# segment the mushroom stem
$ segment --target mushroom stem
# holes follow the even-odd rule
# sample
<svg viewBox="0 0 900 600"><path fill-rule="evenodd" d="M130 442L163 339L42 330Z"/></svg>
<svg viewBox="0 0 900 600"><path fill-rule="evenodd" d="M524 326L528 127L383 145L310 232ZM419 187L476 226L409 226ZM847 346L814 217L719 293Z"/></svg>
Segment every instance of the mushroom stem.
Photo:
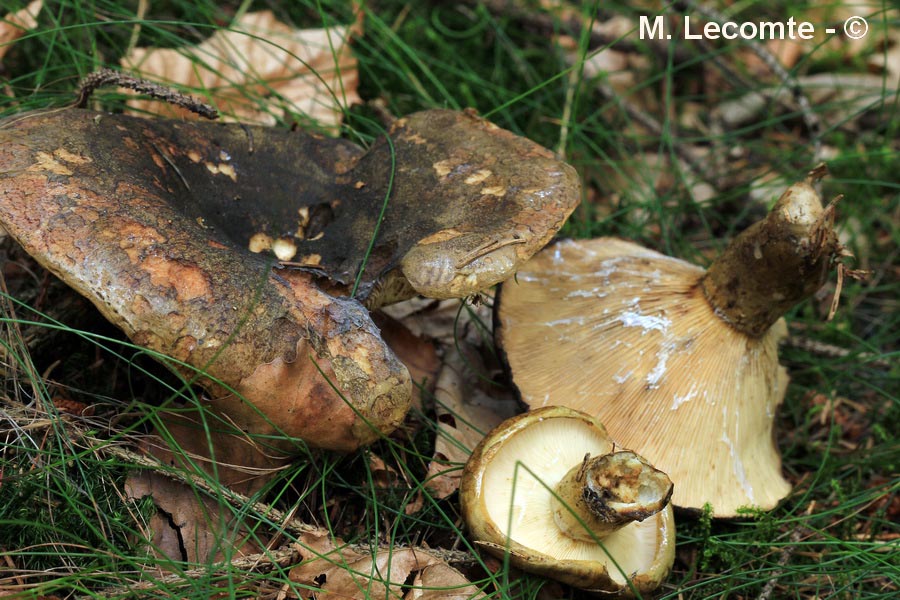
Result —
<svg viewBox="0 0 900 600"><path fill-rule="evenodd" d="M775 322L793 306L813 294L825 281L840 247L834 229L834 202L824 209L813 184L826 173L823 164L810 172L805 181L794 184L785 191L765 219L751 226L734 239L719 258L711 265L702 280L704 294L718 315L739 331L756 338L763 336Z"/></svg>
<svg viewBox="0 0 900 600"><path fill-rule="evenodd" d="M673 492L673 484L666 474L650 465L645 459L630 451L622 451L594 457L587 455L582 463L572 468L557 484L551 503L555 522L562 532L572 538L587 541L601 539L633 521L641 521L665 508Z"/></svg>

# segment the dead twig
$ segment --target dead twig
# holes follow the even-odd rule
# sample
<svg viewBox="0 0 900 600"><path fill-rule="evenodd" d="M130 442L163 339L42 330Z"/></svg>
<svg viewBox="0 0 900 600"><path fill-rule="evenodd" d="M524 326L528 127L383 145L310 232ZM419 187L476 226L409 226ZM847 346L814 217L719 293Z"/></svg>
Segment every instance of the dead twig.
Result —
<svg viewBox="0 0 900 600"><path fill-rule="evenodd" d="M278 567L284 568L293 565L300 557L299 552L293 547L289 545L278 549L251 555L241 556L230 561L211 568L195 569L151 579L134 581L125 586L109 587L93 593L89 598L106 597L121 597L137 591L166 589L192 579L207 578L212 574L230 574L237 570L247 573L266 573Z"/></svg>
<svg viewBox="0 0 900 600"><path fill-rule="evenodd" d="M814 111L808 97L796 77L789 73L774 55L757 41L748 39L747 46L772 72L789 90L792 98L799 108L803 120L809 132L812 149L811 163L816 164L822 161L823 144L821 139L823 129L821 119ZM700 4L691 0L677 0L674 5L675 9L702 16L708 20L721 24L727 22L729 18L712 8ZM734 71L729 69L729 77L738 77ZM718 62L714 53L710 53L714 61Z"/></svg>
<svg viewBox="0 0 900 600"><path fill-rule="evenodd" d="M201 476L178 469L173 469L155 459L118 446L113 445L97 440L89 440L96 443L93 449L116 457L130 464L156 472L188 485L193 486L216 497L224 497L232 506L264 516L278 526L279 530L296 535L310 534L320 536L332 536L331 532L326 529L305 523L270 505L255 501L244 495L225 488L218 487ZM467 552L418 547L411 547L415 551L432 556L445 562L459 564L474 564L479 559ZM372 547L367 544L348 544L352 550L362 553L371 553Z"/></svg>
<svg viewBox="0 0 900 600"><path fill-rule="evenodd" d="M90 97L99 88L112 85L127 88L185 109L211 120L217 119L219 115L215 108L192 97L176 91L170 88L147 80L134 77L106 68L102 68L81 79L78 95L75 105L78 108L85 108Z"/></svg>
<svg viewBox="0 0 900 600"><path fill-rule="evenodd" d="M853 356L855 361L873 366L882 369L889 369L893 365L886 359L875 358L875 354L866 352L858 354L849 349L819 341L805 336L791 335L785 343L791 347L809 352L824 357L841 359Z"/></svg>
<svg viewBox="0 0 900 600"><path fill-rule="evenodd" d="M778 567L771 575L756 600L769 600L774 590L779 578L784 573L784 568L794 553L798 544L803 536L804 529L799 528L794 530L790 537L790 545L784 547L781 552L777 563Z"/></svg>
<svg viewBox="0 0 900 600"><path fill-rule="evenodd" d="M613 102L630 118L649 131L653 136L662 137L664 133L664 126L652 116L620 98L612 87L603 83L598 83L594 88L606 99ZM698 179L697 183L703 182L712 185L714 189L719 189L710 182L716 181L713 174L691 153L689 149L679 142L673 131L668 131L666 135L670 141L670 146L681 164L681 168L688 171Z"/></svg>

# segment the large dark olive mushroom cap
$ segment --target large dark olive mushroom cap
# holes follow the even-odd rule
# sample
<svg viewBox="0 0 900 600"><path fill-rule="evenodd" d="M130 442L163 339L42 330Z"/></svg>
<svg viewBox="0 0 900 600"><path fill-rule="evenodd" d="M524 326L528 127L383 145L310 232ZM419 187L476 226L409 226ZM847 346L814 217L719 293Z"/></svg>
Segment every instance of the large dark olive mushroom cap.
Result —
<svg viewBox="0 0 900 600"><path fill-rule="evenodd" d="M227 388L205 381L223 411L244 428L262 433L274 429L328 448L351 449L400 424L409 403L409 374L384 343L365 309L355 300L332 296L348 293L365 261L357 298L373 304L417 292L436 297L465 296L507 278L557 231L580 198L575 171L539 146L469 114L438 110L400 118L367 152L345 140L270 128L130 117L72 108L16 115L0 123L0 223L42 264L90 299L137 343L201 369L253 403L237 402ZM283 263L270 254L249 251L258 238L280 239L295 250Z"/></svg>
<svg viewBox="0 0 900 600"><path fill-rule="evenodd" d="M169 121L159 122L73 110L15 116L0 125L0 222L39 262L89 299L136 343L192 366L181 370L191 379L199 368L211 378L199 380L216 400L210 407L243 430L262 435L284 437L283 450L292 447L291 437L301 438L312 445L347 451L373 440L401 423L409 405L411 389L408 372L385 344L366 311L358 302L322 293L309 273L272 269L272 260L247 251L197 214L193 200L208 199L235 176L224 148L207 160L208 145L222 142L210 129ZM250 132L266 148L266 129ZM171 130L165 137L156 128Z"/></svg>
<svg viewBox="0 0 900 600"><path fill-rule="evenodd" d="M574 170L540 146L470 114L444 110L425 111L394 121L387 137L380 138L367 153L347 140L325 138L302 132L227 124L152 120L74 109L19 116L4 125L6 139L27 139L28 150L38 150L35 160L58 170L57 176L105 187L104 193L129 192L159 195L176 212L205 229L205 237L243 253L257 234L283 239L296 248L286 263L327 278L333 292L353 286L387 198L386 208L356 296L362 301L390 286L392 300L417 293L438 298L467 296L512 276L518 266L548 242L580 200L579 181Z"/></svg>

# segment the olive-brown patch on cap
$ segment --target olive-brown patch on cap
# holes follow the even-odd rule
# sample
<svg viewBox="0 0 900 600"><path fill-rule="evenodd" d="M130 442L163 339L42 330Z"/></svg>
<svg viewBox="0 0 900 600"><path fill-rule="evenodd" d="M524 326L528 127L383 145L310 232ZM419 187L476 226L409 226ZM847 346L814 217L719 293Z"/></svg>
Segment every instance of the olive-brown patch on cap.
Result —
<svg viewBox="0 0 900 600"><path fill-rule="evenodd" d="M334 205L336 164L362 152L350 143L269 129L142 119L69 108L58 112L22 114L0 125L0 224L43 265L89 299L136 343L186 363L178 368L193 381L202 369L201 383L214 400L215 408L250 433L269 433L274 427L286 436L271 443L285 451L295 447L289 437L302 437L312 445L349 450L397 427L407 409L411 393L409 375L381 338L361 303L325 294L310 273L272 269L275 258L253 253L249 246L254 234L267 231L272 246L287 238L286 253L316 263L314 252L290 253L298 210L297 198L306 198L311 206ZM315 414L322 423L330 421L334 427L308 427L308 419L284 419L285 412L297 415ZM271 231L271 223L284 223L287 231ZM257 236L255 248L264 249L268 240ZM307 377L294 377L301 364ZM310 225L317 211L309 209Z"/></svg>
<svg viewBox="0 0 900 600"><path fill-rule="evenodd" d="M290 265L308 269L349 290L365 262L357 297L365 300L388 271L397 270L409 281L408 289L433 297L458 297L477 292L513 275L517 267L549 241L580 200L580 185L575 171L541 146L468 113L441 110L423 111L395 121L386 137L379 138L367 152L346 140L325 138L297 131L229 124L151 120L72 109L23 120L40 123L38 127L24 126L41 137L29 168L51 176L97 177L101 173L127 187L165 194L172 209L216 232L218 241L234 248L276 253L276 259L292 263L294 256L321 256L315 264ZM284 241L266 248L261 236Z"/></svg>

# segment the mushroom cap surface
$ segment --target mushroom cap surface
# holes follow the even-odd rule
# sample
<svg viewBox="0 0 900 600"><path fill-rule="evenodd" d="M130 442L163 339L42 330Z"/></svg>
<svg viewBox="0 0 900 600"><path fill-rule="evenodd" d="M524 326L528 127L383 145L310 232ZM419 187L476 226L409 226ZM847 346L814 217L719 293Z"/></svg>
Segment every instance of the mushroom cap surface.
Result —
<svg viewBox="0 0 900 600"><path fill-rule="evenodd" d="M373 305L419 293L441 298L468 295L502 281L551 238L581 198L575 171L545 149L469 113L440 110L420 112L396 121L367 151L350 142L297 131L243 125L142 118L71 108L18 114L0 123L0 222L40 263L88 298L135 342L187 364L181 370L191 379L199 368L205 376L199 379L216 399L214 406L247 431L301 438L315 446L348 451L395 428L404 419L410 396L409 374L384 343L361 302ZM356 284L355 298L344 298ZM275 255L255 253L269 247Z"/></svg>
<svg viewBox="0 0 900 600"><path fill-rule="evenodd" d="M465 468L460 490L462 512L472 535L480 547L500 557L508 553L510 563L519 568L591 591L630 595L632 585L641 594L656 588L668 574L674 561L675 529L671 505L641 522L633 522L603 538L600 543L577 540L562 534L554 521L551 508L552 490L572 467L581 463L586 453L601 455L611 452L614 446L600 422L588 415L563 407L552 406L539 409L508 419L491 431L474 450Z"/></svg>
<svg viewBox="0 0 900 600"><path fill-rule="evenodd" d="M382 234L397 247L402 274L417 293L432 298L464 297L488 288L512 276L518 267L549 242L581 200L580 178L574 169L542 146L503 129L469 112L433 110L413 114L396 121L389 130L396 156L397 176L383 227L390 228ZM387 144L382 137L359 163L358 171L377 173L389 165ZM375 192L375 199L379 208L385 194Z"/></svg>
<svg viewBox="0 0 900 600"><path fill-rule="evenodd" d="M580 181L574 169L536 143L505 130L469 112L430 109L398 119L366 150L351 142L298 131L236 124L150 119L73 108L16 115L0 125L2 140L20 140L30 154L44 154L43 164L56 168L55 176L80 180L108 173L124 188L158 194L177 212L202 224L210 239L239 251L270 249L285 266L321 277L333 294L348 294L363 267L355 297L371 306L419 294L436 298L462 297L481 291L513 275L517 267L550 241L580 200ZM17 173L5 169L14 186Z"/></svg>
<svg viewBox="0 0 900 600"><path fill-rule="evenodd" d="M0 125L0 223L37 261L95 304L101 313L137 344L173 359L168 364L207 389L212 398L207 407L221 419L246 432L262 437L263 454L284 455L295 450L298 437L313 446L350 451L398 427L408 410L412 388L407 370L383 341L367 310L355 299L334 297L321 290L311 273L273 268L273 260L250 252L229 235L221 218L228 202L243 206L255 184L272 183L267 175L280 174L273 154L278 147L271 131L152 120L70 109L13 116ZM256 152L273 160L269 173L244 172L241 160ZM221 202L222 212L199 213L199 204ZM332 166L342 154L334 147L321 160ZM296 184L316 188L314 175ZM227 142L239 138L241 153ZM313 159L307 170L314 174L319 165Z"/></svg>
<svg viewBox="0 0 900 600"><path fill-rule="evenodd" d="M561 241L539 253L501 288L496 316L498 341L508 361L515 386L528 406L564 405L595 415L609 430L611 437L627 448L634 448L676 483L672 501L676 506L697 509L711 503L714 516L735 516L740 507L773 508L791 489L782 475L780 456L773 440L773 419L784 397L788 381L786 370L778 364L777 345L786 334L785 321L779 320L758 339L739 332L713 311L700 286L704 269L619 239L603 238L593 240Z"/></svg>

